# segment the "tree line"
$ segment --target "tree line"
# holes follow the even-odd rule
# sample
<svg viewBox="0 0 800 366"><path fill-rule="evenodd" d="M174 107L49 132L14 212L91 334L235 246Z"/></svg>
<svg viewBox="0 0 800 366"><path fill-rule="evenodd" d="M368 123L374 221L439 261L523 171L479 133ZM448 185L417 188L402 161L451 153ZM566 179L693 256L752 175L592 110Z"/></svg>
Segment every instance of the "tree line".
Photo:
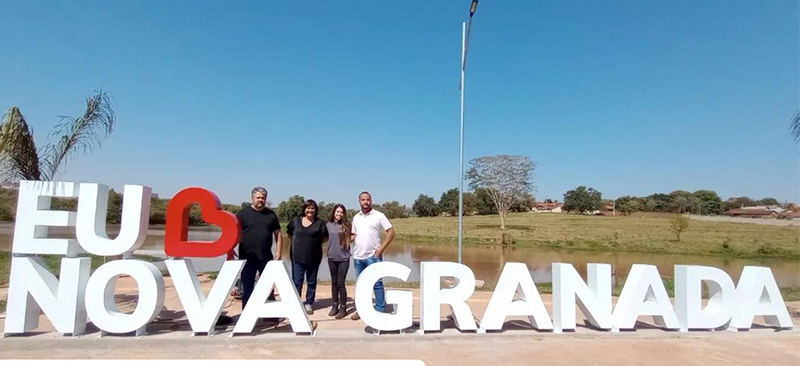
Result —
<svg viewBox="0 0 800 366"><path fill-rule="evenodd" d="M613 201L613 208L618 212L625 214L640 212L689 213L701 215L720 215L731 209L750 206L777 206L781 204L774 198L752 199L748 197L732 197L724 202L714 190L699 190L692 192L681 190L677 190L669 193L654 193L647 196L639 197L627 195L620 197ZM564 195L564 202L563 209L568 212L584 213L604 210L606 202L611 202L602 199L602 193L590 187L580 186L575 189L567 191Z"/></svg>
<svg viewBox="0 0 800 366"><path fill-rule="evenodd" d="M438 202L432 197L422 194L419 195L412 206L411 212L418 217L430 217L443 215L458 216L459 197L458 196L459 192L458 188L453 188L442 193ZM485 188L477 188L472 192L464 192L463 197L463 211L464 215L491 215L498 214L498 210L489 193ZM529 194L525 194L522 198L515 200L508 210L511 212L529 212L535 203L535 198Z"/></svg>
<svg viewBox="0 0 800 366"><path fill-rule="evenodd" d="M638 211L656 212L689 213L701 215L720 215L730 210L750 206L777 206L781 204L774 198L765 198L757 200L746 197L732 197L724 202L714 190L699 190L692 192L677 190L668 194L660 193L655 193L645 197L624 196L619 198L615 201L617 210L623 213L630 213Z"/></svg>

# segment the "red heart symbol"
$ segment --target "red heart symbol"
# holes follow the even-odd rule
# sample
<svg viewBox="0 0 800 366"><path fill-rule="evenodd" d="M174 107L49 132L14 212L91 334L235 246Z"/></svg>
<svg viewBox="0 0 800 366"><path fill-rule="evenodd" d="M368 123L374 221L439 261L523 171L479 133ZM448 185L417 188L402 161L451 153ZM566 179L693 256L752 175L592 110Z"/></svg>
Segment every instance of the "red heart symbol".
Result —
<svg viewBox="0 0 800 366"><path fill-rule="evenodd" d="M165 253L172 257L215 257L223 255L232 250L239 241L241 230L241 226L236 216L229 212L223 211L219 198L211 191L198 187L188 187L177 193L170 201L167 208L167 212L165 232ZM221 237L214 242L188 241L189 212L193 203L199 204L203 220L209 224L219 226L222 231Z"/></svg>

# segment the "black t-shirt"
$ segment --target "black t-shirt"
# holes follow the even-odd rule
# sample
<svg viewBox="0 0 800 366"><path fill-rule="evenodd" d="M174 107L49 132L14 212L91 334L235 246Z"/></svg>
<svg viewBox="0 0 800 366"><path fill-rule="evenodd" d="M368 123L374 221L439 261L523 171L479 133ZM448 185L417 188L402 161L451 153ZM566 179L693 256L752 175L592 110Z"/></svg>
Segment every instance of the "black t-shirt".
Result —
<svg viewBox="0 0 800 366"><path fill-rule="evenodd" d="M327 227L323 221L319 219L315 219L307 228L302 225L302 217L298 217L291 221L287 227L287 233L292 237L291 258L293 262L304 263L320 263L322 259L322 246L323 242L328 235Z"/></svg>
<svg viewBox="0 0 800 366"><path fill-rule="evenodd" d="M258 211L252 208L252 206L247 206L239 211L236 215L242 227L242 233L239 245L239 258L244 259L273 260L272 245L274 236L273 232L280 229L280 224L277 216L273 211L268 208Z"/></svg>

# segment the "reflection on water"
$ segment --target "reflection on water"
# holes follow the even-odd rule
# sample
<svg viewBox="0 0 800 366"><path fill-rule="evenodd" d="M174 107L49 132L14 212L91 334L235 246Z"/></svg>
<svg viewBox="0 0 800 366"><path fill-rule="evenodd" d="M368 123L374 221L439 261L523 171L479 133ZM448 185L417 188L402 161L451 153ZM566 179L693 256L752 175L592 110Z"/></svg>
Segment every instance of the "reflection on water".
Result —
<svg viewBox="0 0 800 366"><path fill-rule="evenodd" d="M492 283L497 282L505 262L525 262L536 282L551 282L551 263L556 262L572 263L585 279L587 263L602 263L611 264L618 278L625 278L633 263L656 265L662 276L673 277L675 264L703 265L723 269L737 282L744 266L750 265L771 267L779 287L800 286L800 260L768 259L747 259L689 255L595 251L582 251L540 248L514 248L495 246L466 246L463 251L464 263L474 271L476 278ZM419 264L423 261L457 261L457 246L418 243L395 241L384 255L384 260L401 263L412 269L409 281L419 281ZM164 230L160 228L151 228L142 249L147 253L160 252L163 248ZM0 251L10 251L13 229L13 224L0 224ZM192 229L189 234L189 240L214 241L221 233L212 229ZM199 271L215 271L221 267L223 258L196 261L195 266ZM59 229L51 231L51 236L74 237L74 230ZM327 281L330 277L327 262L323 261L319 271L320 279ZM354 280L355 274L352 265L347 277ZM118 229L109 228L109 235L113 237ZM288 248L286 248L284 257L288 259Z"/></svg>

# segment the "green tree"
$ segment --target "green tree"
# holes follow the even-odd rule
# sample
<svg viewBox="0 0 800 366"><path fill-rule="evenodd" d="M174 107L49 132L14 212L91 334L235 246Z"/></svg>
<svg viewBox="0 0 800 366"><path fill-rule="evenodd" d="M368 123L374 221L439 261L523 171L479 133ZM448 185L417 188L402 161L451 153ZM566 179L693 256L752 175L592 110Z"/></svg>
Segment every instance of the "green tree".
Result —
<svg viewBox="0 0 800 366"><path fill-rule="evenodd" d="M242 208L242 206L241 205L229 204L222 204L222 209L225 211L235 214L239 212Z"/></svg>
<svg viewBox="0 0 800 366"><path fill-rule="evenodd" d="M466 216L472 215L478 211L477 206L478 208L478 201L477 197L474 193L470 192L465 192L463 195L463 214Z"/></svg>
<svg viewBox="0 0 800 366"><path fill-rule="evenodd" d="M488 215L497 214L497 209L491 198L489 194L486 189L480 188L476 188L474 192L475 198L475 209L478 215Z"/></svg>
<svg viewBox="0 0 800 366"><path fill-rule="evenodd" d="M654 212L670 212L673 205L672 198L671 196L666 194L660 193L655 193L646 197L645 200L647 208L647 211Z"/></svg>
<svg viewBox="0 0 800 366"><path fill-rule="evenodd" d="M107 137L112 133L115 123L115 117L108 95L102 91L87 99L85 112L80 118L63 117L49 136L55 137L57 142L46 144L41 150L36 147L32 133L23 115L18 107L11 107L4 116L0 130L0 175L5 182L12 182L18 180L53 180L77 152L89 152L100 146L100 137Z"/></svg>
<svg viewBox="0 0 800 366"><path fill-rule="evenodd" d="M189 226L204 226L208 224L203 220L202 215L202 210L198 204L193 204L190 209L189 214Z"/></svg>
<svg viewBox="0 0 800 366"><path fill-rule="evenodd" d="M685 213L691 211L692 201L692 193L687 191L681 190L675 190L668 195L670 196L669 203L671 208L670 211L677 213Z"/></svg>
<svg viewBox="0 0 800 366"><path fill-rule="evenodd" d="M457 216L459 208L459 193L458 188L452 188L442 194L438 203L440 212L449 214L451 216Z"/></svg>
<svg viewBox="0 0 800 366"><path fill-rule="evenodd" d="M123 201L123 196L112 189L109 190L108 206L108 210L106 219L107 223L114 224L121 224L122 207Z"/></svg>
<svg viewBox="0 0 800 366"><path fill-rule="evenodd" d="M305 201L304 197L299 195L295 195L280 203L277 209L276 213L281 223L287 224L297 217L303 214L302 207Z"/></svg>
<svg viewBox="0 0 800 366"><path fill-rule="evenodd" d="M781 205L780 204L778 200L774 198L768 197L769 198L764 198L759 201L759 203L762 205L773 206Z"/></svg>
<svg viewBox="0 0 800 366"><path fill-rule="evenodd" d="M636 197L628 196L618 197L615 201L616 210L620 212L625 215L628 215L635 212L640 211L644 209L642 199Z"/></svg>
<svg viewBox="0 0 800 366"><path fill-rule="evenodd" d="M318 217L324 221L325 221L329 220L330 216L333 211L336 204L332 202L326 202L322 201L318 203L319 209Z"/></svg>
<svg viewBox="0 0 800 366"><path fill-rule="evenodd" d="M527 156L496 155L494 156L486 156L470 160L470 168L466 174L472 189L483 188L492 200L500 217L501 229L505 229L505 219L510 211L512 205L524 199L533 189L533 172L537 164Z"/></svg>
<svg viewBox="0 0 800 366"><path fill-rule="evenodd" d="M727 210L736 209L743 207L754 206L758 203L751 198L744 196L740 197L732 197L727 200L725 204Z"/></svg>
<svg viewBox="0 0 800 366"><path fill-rule="evenodd" d="M715 191L707 190L697 190L693 194L697 201L697 211L699 214L712 215L717 215L722 214L725 210L725 205Z"/></svg>
<svg viewBox="0 0 800 366"><path fill-rule="evenodd" d="M402 218L408 218L408 210L406 206L401 204L397 201L390 201L388 202L384 202L381 206L381 212L385 214L389 219Z"/></svg>
<svg viewBox="0 0 800 366"><path fill-rule="evenodd" d="M416 216L421 217L431 217L439 215L439 210L438 206L435 201L432 197L420 194L412 206L412 211Z"/></svg>
<svg viewBox="0 0 800 366"><path fill-rule="evenodd" d="M528 212L532 210L536 203L535 201L535 197L528 193L526 193L521 197L515 202L514 202L510 208L510 212Z"/></svg>
<svg viewBox="0 0 800 366"><path fill-rule="evenodd" d="M588 188L584 186L580 186L575 189L568 191L564 194L564 204L563 209L569 212L573 212L584 213L599 210L603 207L602 198L602 193L592 188Z"/></svg>
<svg viewBox="0 0 800 366"><path fill-rule="evenodd" d="M155 225L162 225L166 223L166 210L168 203L168 199L162 199L155 197L151 198L150 218L149 223Z"/></svg>

